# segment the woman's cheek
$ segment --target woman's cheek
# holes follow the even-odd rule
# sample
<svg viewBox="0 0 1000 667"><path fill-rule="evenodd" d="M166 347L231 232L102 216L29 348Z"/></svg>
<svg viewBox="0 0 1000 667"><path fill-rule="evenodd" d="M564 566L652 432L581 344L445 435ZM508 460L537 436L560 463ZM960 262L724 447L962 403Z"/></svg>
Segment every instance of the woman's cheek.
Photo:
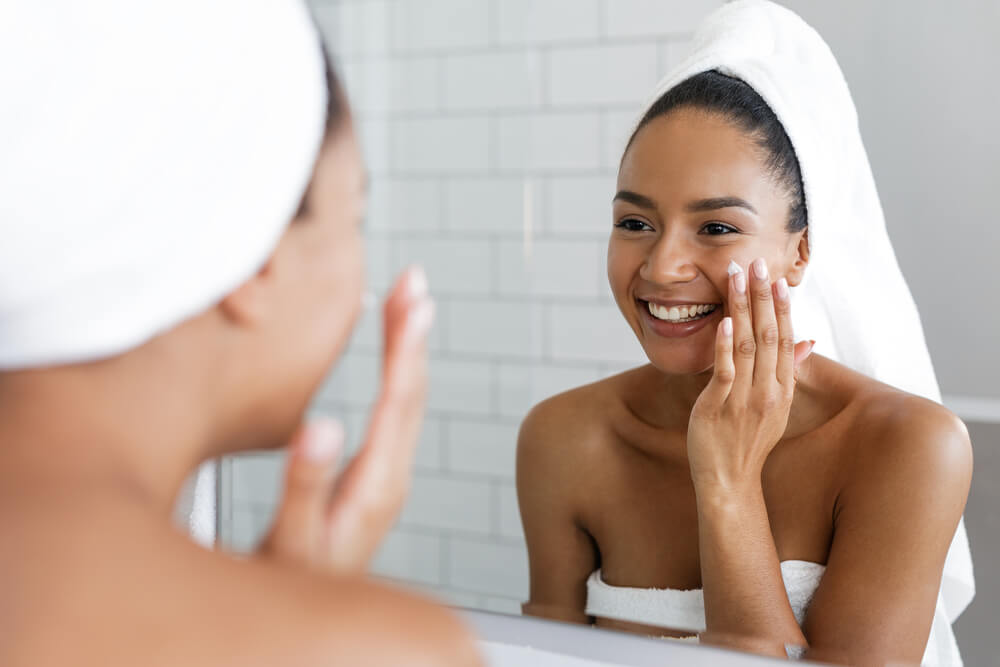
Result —
<svg viewBox="0 0 1000 667"><path fill-rule="evenodd" d="M609 243L608 262L608 277L613 294L617 297L624 297L629 285L641 266L641 257L636 257L636 252L628 248L622 248L620 244L613 240Z"/></svg>

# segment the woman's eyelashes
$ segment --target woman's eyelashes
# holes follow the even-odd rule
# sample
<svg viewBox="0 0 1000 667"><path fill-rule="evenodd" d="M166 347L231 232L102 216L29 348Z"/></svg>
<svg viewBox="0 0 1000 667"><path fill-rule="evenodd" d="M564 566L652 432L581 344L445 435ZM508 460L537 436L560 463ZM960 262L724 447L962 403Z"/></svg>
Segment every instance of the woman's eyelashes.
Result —
<svg viewBox="0 0 1000 667"><path fill-rule="evenodd" d="M645 230L653 231L653 228L647 223L641 220L634 218L626 218L616 223L614 227L632 232L647 231Z"/></svg>
<svg viewBox="0 0 1000 667"><path fill-rule="evenodd" d="M703 225L698 231L699 234L711 236L722 236L732 234L739 234L740 230L728 224L719 222L710 222ZM631 232L656 231L649 223L637 218L625 218L615 224L616 228Z"/></svg>
<svg viewBox="0 0 1000 667"><path fill-rule="evenodd" d="M711 222L706 224L701 228L700 233L714 236L725 235L734 233L738 233L740 231L731 226L720 222Z"/></svg>

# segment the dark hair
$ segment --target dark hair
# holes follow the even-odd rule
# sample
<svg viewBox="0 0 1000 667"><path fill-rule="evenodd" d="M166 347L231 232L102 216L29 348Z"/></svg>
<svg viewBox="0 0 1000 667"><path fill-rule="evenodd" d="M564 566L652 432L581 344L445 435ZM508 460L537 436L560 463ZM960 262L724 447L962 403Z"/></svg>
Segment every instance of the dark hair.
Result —
<svg viewBox="0 0 1000 667"><path fill-rule="evenodd" d="M328 101L326 112L325 130L323 140L323 144L336 135L341 128L349 114L349 108L344 91L337 76L333 61L325 44L320 42L325 68L325 77ZM300 200L293 222L302 219L308 212L308 201L312 185L311 179Z"/></svg>
<svg viewBox="0 0 1000 667"><path fill-rule="evenodd" d="M324 140L335 134L349 114L349 110L345 94L338 77L331 56L324 42L321 46L325 69L325 76L328 100L326 115L326 130Z"/></svg>
<svg viewBox="0 0 1000 667"><path fill-rule="evenodd" d="M626 152L640 130L652 120L680 108L695 108L719 114L748 134L767 155L766 167L777 183L785 190L791 201L787 231L796 232L806 228L808 220L800 166L790 139L774 112L766 102L751 86L739 79L725 75L714 69L694 75L669 90L655 102L642 118L629 141Z"/></svg>

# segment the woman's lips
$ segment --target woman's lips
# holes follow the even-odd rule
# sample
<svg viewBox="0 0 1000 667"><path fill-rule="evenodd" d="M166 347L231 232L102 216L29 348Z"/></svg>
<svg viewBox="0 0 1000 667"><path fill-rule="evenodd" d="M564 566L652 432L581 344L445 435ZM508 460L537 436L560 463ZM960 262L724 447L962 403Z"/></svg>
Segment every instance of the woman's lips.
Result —
<svg viewBox="0 0 1000 667"><path fill-rule="evenodd" d="M648 302L637 298L636 302L640 311L640 316L645 328L662 337L669 338L679 338L691 336L707 326L710 322L717 323L721 318L723 309L720 304L708 315L689 322L677 323L670 322L656 318L649 311Z"/></svg>

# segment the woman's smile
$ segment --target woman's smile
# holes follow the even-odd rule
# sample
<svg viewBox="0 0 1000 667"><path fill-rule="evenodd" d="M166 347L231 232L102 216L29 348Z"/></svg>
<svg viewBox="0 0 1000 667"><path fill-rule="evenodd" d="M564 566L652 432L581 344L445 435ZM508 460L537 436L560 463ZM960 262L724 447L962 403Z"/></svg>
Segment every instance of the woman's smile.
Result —
<svg viewBox="0 0 1000 667"><path fill-rule="evenodd" d="M713 322L717 323L722 315L723 309L720 304L689 301L679 301L645 300L637 297L636 302L643 328L659 336L670 338L675 338L691 336Z"/></svg>

